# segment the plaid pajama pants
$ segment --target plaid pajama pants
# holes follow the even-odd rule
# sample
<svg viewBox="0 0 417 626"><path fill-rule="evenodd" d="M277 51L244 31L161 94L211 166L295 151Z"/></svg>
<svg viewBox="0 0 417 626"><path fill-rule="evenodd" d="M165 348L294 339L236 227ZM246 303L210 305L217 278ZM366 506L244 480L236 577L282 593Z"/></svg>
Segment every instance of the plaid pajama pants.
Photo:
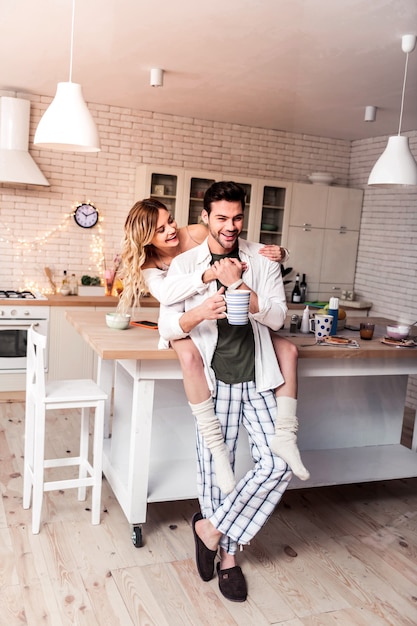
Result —
<svg viewBox="0 0 417 626"><path fill-rule="evenodd" d="M235 554L238 545L248 544L266 522L280 500L288 485L292 475L290 468L280 457L273 455L268 445L268 441L274 434L274 417L276 413L276 400L273 391L257 393L254 381L229 385L217 380L215 403L215 410L223 431L226 443L229 448L232 467L234 468L239 429L241 423L247 431L250 449L254 465L237 484L234 490L224 497L217 485L210 452L197 429L197 456L198 460L197 477L198 497L203 517L208 518L217 529L224 534L219 545L230 554Z"/></svg>

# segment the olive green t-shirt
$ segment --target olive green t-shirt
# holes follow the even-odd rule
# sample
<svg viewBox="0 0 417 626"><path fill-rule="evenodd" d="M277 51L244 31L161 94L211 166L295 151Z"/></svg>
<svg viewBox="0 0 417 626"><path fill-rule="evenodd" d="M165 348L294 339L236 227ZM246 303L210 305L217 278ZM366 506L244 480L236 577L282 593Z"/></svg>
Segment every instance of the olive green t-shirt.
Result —
<svg viewBox="0 0 417 626"><path fill-rule="evenodd" d="M253 330L250 322L243 326L235 326L229 324L227 318L217 320L218 328L218 340L211 364L215 373L217 379L227 384L232 384L251 381L255 380L255 348ZM212 263L226 257L239 258L239 251L236 249L228 254L222 255L218 255L212 254ZM223 286L218 280L217 282L218 289Z"/></svg>

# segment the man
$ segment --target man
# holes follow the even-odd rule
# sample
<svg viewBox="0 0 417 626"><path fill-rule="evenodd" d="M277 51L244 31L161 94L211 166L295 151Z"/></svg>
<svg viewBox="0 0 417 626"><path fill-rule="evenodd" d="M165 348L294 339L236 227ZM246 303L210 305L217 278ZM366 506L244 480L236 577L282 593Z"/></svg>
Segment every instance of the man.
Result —
<svg viewBox="0 0 417 626"><path fill-rule="evenodd" d="M211 266L218 281L209 284L209 295L197 294L178 304L161 307L159 325L161 336L168 341L190 336L198 347L203 360L207 381L215 400L215 412L220 421L233 465L240 423L247 429L254 466L227 496L222 494L215 481L211 455L201 434L197 432L198 474L198 492L201 511L193 519L197 566L201 578L206 581L212 579L216 554L220 545L220 562L217 566L220 590L225 597L233 601L245 601L247 596L246 582L241 569L236 563L237 546L247 544L267 521L288 485L292 473L284 460L271 452L270 442L274 435L274 420L276 409L275 388L283 383L268 329L277 330L283 326L287 311L284 289L279 265L257 253L261 245L239 240L244 218L245 192L240 186L232 182L219 182L212 185L205 194L202 218L209 232L206 242L176 257L171 263L169 275L193 273L201 269L201 275ZM226 288L250 290L250 322L244 326L228 325L223 294Z"/></svg>

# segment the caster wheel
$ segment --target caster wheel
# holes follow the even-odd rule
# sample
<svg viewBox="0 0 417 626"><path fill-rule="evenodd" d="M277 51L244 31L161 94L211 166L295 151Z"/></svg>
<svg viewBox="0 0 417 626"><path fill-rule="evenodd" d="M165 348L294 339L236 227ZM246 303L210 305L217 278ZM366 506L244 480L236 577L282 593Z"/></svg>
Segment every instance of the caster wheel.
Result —
<svg viewBox="0 0 417 626"><path fill-rule="evenodd" d="M133 545L137 548L139 548L143 546L142 532L142 527L140 526L134 526L132 530L132 539Z"/></svg>

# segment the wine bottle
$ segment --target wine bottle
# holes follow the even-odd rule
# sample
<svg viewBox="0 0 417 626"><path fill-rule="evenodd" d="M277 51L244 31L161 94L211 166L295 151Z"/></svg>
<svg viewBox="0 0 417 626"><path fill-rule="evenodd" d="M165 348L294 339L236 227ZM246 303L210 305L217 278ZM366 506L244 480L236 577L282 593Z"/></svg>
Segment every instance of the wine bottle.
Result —
<svg viewBox="0 0 417 626"><path fill-rule="evenodd" d="M300 276L298 272L296 275L294 288L293 289L291 299L292 303L300 303L301 301L300 279Z"/></svg>
<svg viewBox="0 0 417 626"><path fill-rule="evenodd" d="M302 277L302 279L300 283L301 301L303 304L306 300L307 291L306 274L303 274Z"/></svg>

